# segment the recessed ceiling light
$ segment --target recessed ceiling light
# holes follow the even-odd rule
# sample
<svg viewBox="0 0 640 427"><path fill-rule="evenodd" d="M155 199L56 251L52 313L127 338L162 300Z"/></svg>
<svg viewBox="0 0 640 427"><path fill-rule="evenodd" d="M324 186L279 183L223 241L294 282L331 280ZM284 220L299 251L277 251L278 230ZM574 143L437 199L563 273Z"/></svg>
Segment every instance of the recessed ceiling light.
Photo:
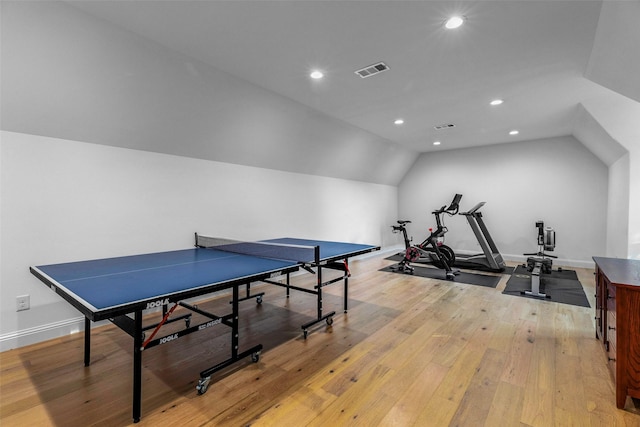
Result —
<svg viewBox="0 0 640 427"><path fill-rule="evenodd" d="M455 29L459 27L463 24L465 20L464 17L460 16L453 16L451 17L445 21L445 27L448 29Z"/></svg>
<svg viewBox="0 0 640 427"><path fill-rule="evenodd" d="M491 107L492 106L494 106L501 105L504 101L501 99L495 99L490 102Z"/></svg>
<svg viewBox="0 0 640 427"><path fill-rule="evenodd" d="M513 130L509 132L509 135L515 135L519 134L519 131L517 130Z"/></svg>
<svg viewBox="0 0 640 427"><path fill-rule="evenodd" d="M394 122L395 125L400 125L404 124L404 120L400 118L398 120L397 118Z"/></svg>
<svg viewBox="0 0 640 427"><path fill-rule="evenodd" d="M437 146L441 144L441 143L440 141L436 141L432 143L434 144L433 145Z"/></svg>
<svg viewBox="0 0 640 427"><path fill-rule="evenodd" d="M321 79L324 77L324 73L318 70L315 70L310 73L310 77L313 79Z"/></svg>

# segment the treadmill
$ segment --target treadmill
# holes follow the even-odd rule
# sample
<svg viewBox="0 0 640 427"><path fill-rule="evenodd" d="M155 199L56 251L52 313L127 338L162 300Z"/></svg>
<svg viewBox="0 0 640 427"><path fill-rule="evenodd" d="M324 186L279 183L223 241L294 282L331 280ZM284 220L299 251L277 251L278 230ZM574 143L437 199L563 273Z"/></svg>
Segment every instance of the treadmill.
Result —
<svg viewBox="0 0 640 427"><path fill-rule="evenodd" d="M476 237L476 238L482 249L483 253L473 255L455 254L455 261L454 266L464 268L497 272L504 272L506 265L482 218L482 214L480 210L485 204L485 202L480 202L467 212L462 212L458 214L465 216Z"/></svg>

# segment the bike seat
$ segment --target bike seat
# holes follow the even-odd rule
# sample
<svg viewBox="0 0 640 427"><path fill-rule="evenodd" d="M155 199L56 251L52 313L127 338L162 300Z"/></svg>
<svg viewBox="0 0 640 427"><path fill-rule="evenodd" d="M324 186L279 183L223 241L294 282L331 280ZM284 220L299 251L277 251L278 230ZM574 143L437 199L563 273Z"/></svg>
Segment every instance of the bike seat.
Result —
<svg viewBox="0 0 640 427"><path fill-rule="evenodd" d="M409 220L398 220L397 223L401 225L408 224L406 223L411 223L411 221Z"/></svg>

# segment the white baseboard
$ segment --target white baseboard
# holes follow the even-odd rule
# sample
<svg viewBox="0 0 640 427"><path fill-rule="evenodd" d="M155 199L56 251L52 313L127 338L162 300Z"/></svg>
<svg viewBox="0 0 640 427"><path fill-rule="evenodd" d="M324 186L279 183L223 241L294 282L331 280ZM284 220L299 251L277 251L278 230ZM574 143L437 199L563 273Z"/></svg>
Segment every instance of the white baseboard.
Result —
<svg viewBox="0 0 640 427"><path fill-rule="evenodd" d="M365 254L358 256L354 258L355 260L364 259L375 257L386 257L395 254L399 252L404 252L404 245L393 245L395 246L381 247L380 251L369 252Z"/></svg>
<svg viewBox="0 0 640 427"><path fill-rule="evenodd" d="M0 336L0 351L4 351L25 346L76 333L84 330L84 317L73 318L34 327L11 332Z"/></svg>

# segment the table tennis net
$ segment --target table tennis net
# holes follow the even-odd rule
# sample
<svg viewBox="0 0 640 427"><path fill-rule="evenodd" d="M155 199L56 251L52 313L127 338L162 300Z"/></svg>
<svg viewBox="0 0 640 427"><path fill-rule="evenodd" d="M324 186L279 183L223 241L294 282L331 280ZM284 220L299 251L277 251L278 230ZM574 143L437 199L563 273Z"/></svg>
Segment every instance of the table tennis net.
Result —
<svg viewBox="0 0 640 427"><path fill-rule="evenodd" d="M265 258L308 263L315 261L318 248L314 246L309 246L293 245L265 242L248 242L216 237L206 236L196 234L196 247L209 248L233 253L249 255Z"/></svg>

